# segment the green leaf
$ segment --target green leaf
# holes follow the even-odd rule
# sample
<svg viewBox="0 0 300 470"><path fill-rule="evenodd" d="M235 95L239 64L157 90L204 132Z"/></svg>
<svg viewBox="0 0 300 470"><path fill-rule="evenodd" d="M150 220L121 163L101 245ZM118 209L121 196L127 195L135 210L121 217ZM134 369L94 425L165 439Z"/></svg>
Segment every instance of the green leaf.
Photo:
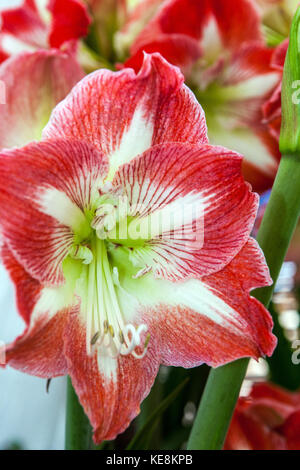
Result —
<svg viewBox="0 0 300 470"><path fill-rule="evenodd" d="M186 385L190 378L187 378L170 394L166 397L156 409L149 417L146 421L144 425L140 428L131 441L128 446L126 450L147 450L152 434L154 431L161 415L176 398L181 391Z"/></svg>
<svg viewBox="0 0 300 470"><path fill-rule="evenodd" d="M299 96L300 82L300 9L299 7L294 17L290 33L290 37L289 44L284 67L282 86L282 124L279 144L281 153L286 155L299 154L300 150L300 98Z"/></svg>

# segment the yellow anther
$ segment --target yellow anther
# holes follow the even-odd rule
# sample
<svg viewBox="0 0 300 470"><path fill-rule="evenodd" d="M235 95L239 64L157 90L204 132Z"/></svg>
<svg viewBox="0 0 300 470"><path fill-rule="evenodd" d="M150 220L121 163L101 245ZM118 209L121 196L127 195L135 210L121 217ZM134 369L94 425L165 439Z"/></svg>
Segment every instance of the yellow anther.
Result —
<svg viewBox="0 0 300 470"><path fill-rule="evenodd" d="M92 346L95 345L98 340L100 336L100 332L98 332L100 331L96 332L93 336L91 340L91 344Z"/></svg>
<svg viewBox="0 0 300 470"><path fill-rule="evenodd" d="M104 334L108 333L108 331L109 325L107 320L106 319L103 323L104 330Z"/></svg>
<svg viewBox="0 0 300 470"><path fill-rule="evenodd" d="M119 331L119 339L121 344L123 344L125 341L124 336L122 332L123 331Z"/></svg>
<svg viewBox="0 0 300 470"><path fill-rule="evenodd" d="M115 334L114 335L114 330L112 326L113 325L109 325L109 326L108 328L110 333L112 337L113 339Z"/></svg>

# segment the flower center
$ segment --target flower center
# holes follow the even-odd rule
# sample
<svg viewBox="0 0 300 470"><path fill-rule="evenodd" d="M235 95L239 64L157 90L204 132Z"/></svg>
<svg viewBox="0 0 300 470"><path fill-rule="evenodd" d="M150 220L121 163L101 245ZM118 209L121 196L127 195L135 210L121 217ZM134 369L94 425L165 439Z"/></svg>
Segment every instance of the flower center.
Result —
<svg viewBox="0 0 300 470"><path fill-rule="evenodd" d="M136 358L142 358L146 353L149 340L149 335L147 335L142 343L142 337L147 331L147 327L144 323L137 326L127 322L119 297L120 295L132 297L128 300L136 306L137 300L123 289L119 281L118 269L115 265L112 269L108 255L108 242L100 239L95 236L91 240L89 252L92 256L86 253L85 247L79 247L77 256L81 252L83 258L83 268L84 272L81 278L83 284L80 288L84 294L80 295L82 303L82 309L86 315L87 330L86 339L87 354L91 355L97 350L102 354L106 354L112 357L131 354ZM138 351L135 349L139 347Z"/></svg>
<svg viewBox="0 0 300 470"><path fill-rule="evenodd" d="M142 358L146 353L149 340L146 324L134 325L126 320L138 309L138 301L122 287L119 281L119 272L117 266L111 266L113 257L109 255L109 250L115 250L122 246L131 253L133 247L142 246L145 240L136 229L129 231L128 226L137 219L131 215L126 199L119 193L108 188L106 192L99 191L99 197L95 202L92 208L85 212L86 230L74 234L74 244L69 252L70 257L82 262L82 273L78 281L76 290L81 300L81 308L84 313L87 326L86 342L87 354L92 355L96 350L102 354L107 354L112 357L131 354L137 358Z"/></svg>

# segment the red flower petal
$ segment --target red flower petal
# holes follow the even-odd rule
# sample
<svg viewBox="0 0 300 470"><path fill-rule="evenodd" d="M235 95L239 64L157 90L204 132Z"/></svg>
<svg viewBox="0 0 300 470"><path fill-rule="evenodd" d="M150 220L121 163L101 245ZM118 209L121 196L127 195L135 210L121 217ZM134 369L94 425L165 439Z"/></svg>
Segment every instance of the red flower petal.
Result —
<svg viewBox="0 0 300 470"><path fill-rule="evenodd" d="M54 111L49 123L44 132L44 136L49 138L68 137L89 141L102 150L116 165L124 163L154 145L159 143L176 141L197 144L207 142L206 127L204 114L202 109L190 91L183 84L183 77L177 69L171 66L159 54L145 55L142 70L136 75L130 68L116 73L105 70L100 70L88 76L77 85L66 99Z"/></svg>
<svg viewBox="0 0 300 470"><path fill-rule="evenodd" d="M262 40L260 28L260 19L258 13L254 7L252 2L248 0L204 0L200 2L192 0L174 0L165 3L164 7L160 9L154 17L139 35L131 48L131 53L134 54L142 47L151 42L160 34L182 34L201 40L205 38L210 24L215 25L216 33L220 38L225 48L237 49L243 41L256 40ZM215 37L211 38L207 37L216 41Z"/></svg>
<svg viewBox="0 0 300 470"><path fill-rule="evenodd" d="M46 311L44 317L39 317L33 326L25 330L25 332L10 345L6 348L6 364L23 372L40 377L46 378L50 378L67 374L67 370L65 358L63 354L63 335L68 314L68 310L62 310L48 321Z"/></svg>
<svg viewBox="0 0 300 470"><path fill-rule="evenodd" d="M136 359L131 356L121 357L114 359L95 355L88 357L86 351L86 326L79 321L78 311L74 311L68 323L65 334L65 354L68 366L68 372L72 379L72 382L81 403L94 429L94 441L99 444L102 440L111 440L127 428L130 423L139 412L140 403L148 394L158 371L160 357L156 337L152 338L147 353L143 359Z"/></svg>
<svg viewBox="0 0 300 470"><path fill-rule="evenodd" d="M194 38L181 34L174 34L166 35L160 34L155 37L155 40L146 44L142 47L132 56L125 62L124 67L128 67L132 68L137 72L140 70L144 59L144 52L149 53L154 53L158 51L169 63L181 66L182 70L186 70L187 74L188 74L190 66L201 56L201 49L198 43Z"/></svg>
<svg viewBox="0 0 300 470"><path fill-rule="evenodd" d="M11 252L5 244L1 254L5 266L8 271L15 286L17 304L19 312L23 318L27 325L25 332L6 348L6 364L24 372L41 377L49 378L67 373L66 365L63 353L63 333L68 313L66 309L50 317L46 307L43 312L38 308L36 312L35 308L42 295L42 288L41 284L30 276L16 260ZM50 302L48 307L50 310Z"/></svg>
<svg viewBox="0 0 300 470"><path fill-rule="evenodd" d="M250 191L241 174L241 156L222 148L205 145L197 147L184 144L167 144L156 146L128 164L120 168L113 181L116 186L124 188L126 197L133 212L129 214L134 217L138 214L137 223L140 227L155 228L154 219L164 224L164 229L159 230L141 249L135 248L131 254L142 263L142 268L146 267L149 257L154 260L151 265L156 276L174 280L192 277L201 277L222 269L241 249L247 240L256 216L257 204L257 196Z"/></svg>
<svg viewBox="0 0 300 470"><path fill-rule="evenodd" d="M1 258L5 267L8 271L11 279L15 285L16 293L16 298L18 310L27 325L29 324L30 318L33 308L37 301L42 288L41 284L36 280L32 278L16 260L12 253L9 249L7 245L3 245L1 253Z"/></svg>
<svg viewBox="0 0 300 470"><path fill-rule="evenodd" d="M0 104L0 148L8 148L16 146L22 146L33 140L40 139L42 130L48 121L53 108L66 96L71 89L84 75L82 70L73 57L59 51L48 51L44 50L32 53L25 53L12 57L0 66L0 79L5 85L6 104Z"/></svg>
<svg viewBox="0 0 300 470"><path fill-rule="evenodd" d="M0 160L0 222L3 234L10 248L18 260L30 274L41 282L56 285L64 281L61 264L73 243L73 233L74 225L81 224L84 219L82 209L88 208L94 183L107 172L107 164L101 155L84 142L56 141L33 143L21 149L3 151Z"/></svg>
<svg viewBox="0 0 300 470"><path fill-rule="evenodd" d="M255 400L272 400L278 404L287 405L293 407L300 406L300 392L291 392L284 389L283 388L271 383L256 383L253 387L251 391L251 396Z"/></svg>
<svg viewBox="0 0 300 470"><path fill-rule="evenodd" d="M276 338L271 334L272 320L268 311L255 299L249 296L249 290L258 287L269 285L271 282L263 256L256 243L252 238L237 256L220 272L205 277L199 281L189 281L177 286L174 296L177 306L165 306L162 298L160 313L148 313L149 317L153 317L163 339L162 362L167 365L190 367L198 365L204 362L215 367L242 357L251 357L258 358L263 354L271 355L276 345Z"/></svg>
<svg viewBox="0 0 300 470"><path fill-rule="evenodd" d="M51 28L49 36L49 43L51 47L56 47L58 48L67 41L74 39L78 39L87 35L88 30L91 20L88 13L87 8L80 0L50 0L49 3L48 8L52 14L52 19Z"/></svg>
<svg viewBox="0 0 300 470"><path fill-rule="evenodd" d="M34 0L24 0L22 6L11 9L3 10L0 14L2 20L1 31L4 33L8 33L12 35L16 38L30 45L37 47L47 47L47 28L45 24L42 20Z"/></svg>
<svg viewBox="0 0 300 470"><path fill-rule="evenodd" d="M297 410L289 416L284 424L280 429L280 430L284 435L286 439L287 443L287 449L290 450L300 450L300 410ZM299 407L299 403L298 401L298 405Z"/></svg>

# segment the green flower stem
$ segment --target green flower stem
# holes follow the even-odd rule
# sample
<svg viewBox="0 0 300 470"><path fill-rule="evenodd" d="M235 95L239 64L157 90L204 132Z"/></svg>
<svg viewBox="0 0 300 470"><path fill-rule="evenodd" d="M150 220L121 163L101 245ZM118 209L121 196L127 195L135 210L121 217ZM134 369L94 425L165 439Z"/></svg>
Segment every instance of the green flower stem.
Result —
<svg viewBox="0 0 300 470"><path fill-rule="evenodd" d="M66 423L65 446L65 450L85 450L94 448L92 440L92 429L88 420L73 388L70 378L68 376L67 393L67 400Z"/></svg>
<svg viewBox="0 0 300 470"><path fill-rule="evenodd" d="M273 281L273 285L255 291L253 295L267 307L271 299L274 287L300 214L300 156L292 155L283 155L267 208L258 234L257 239L265 255ZM215 369L211 370L188 442L188 449L216 450L222 448L243 380L247 369L249 359L242 359Z"/></svg>

